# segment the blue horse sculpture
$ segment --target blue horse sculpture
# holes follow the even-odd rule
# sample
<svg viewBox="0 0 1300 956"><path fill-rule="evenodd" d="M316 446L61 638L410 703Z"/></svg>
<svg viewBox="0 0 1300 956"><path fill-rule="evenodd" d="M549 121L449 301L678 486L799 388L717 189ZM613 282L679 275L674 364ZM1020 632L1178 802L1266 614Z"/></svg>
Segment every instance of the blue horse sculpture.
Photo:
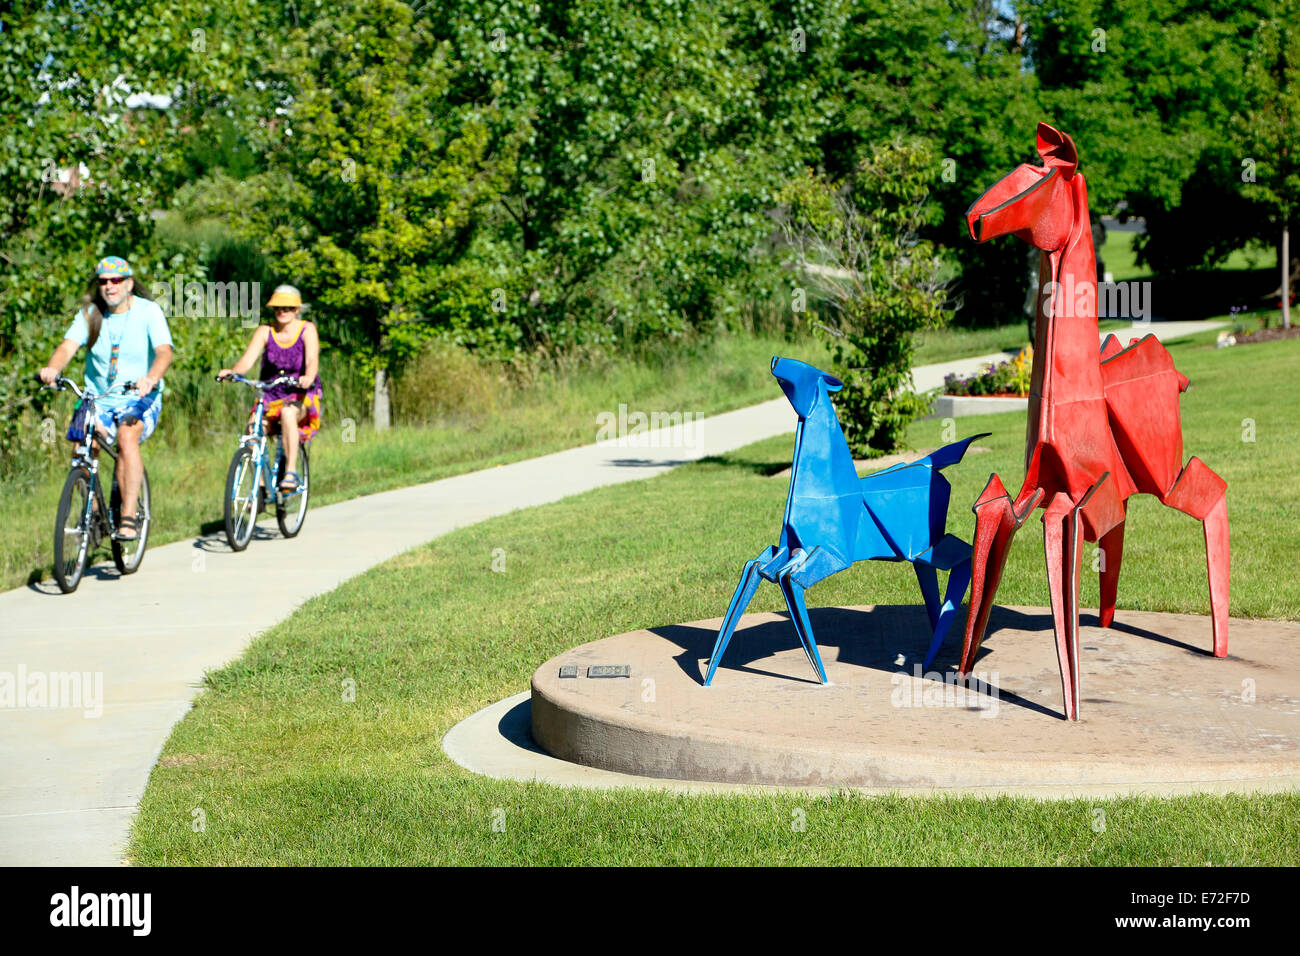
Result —
<svg viewBox="0 0 1300 956"><path fill-rule="evenodd" d="M821 683L827 681L803 599L803 591L827 577L862 560L912 561L934 634L924 665L928 670L942 643L970 581L971 545L944 531L951 487L939 471L960 461L971 443L988 432L952 443L913 463L900 464L860 478L828 395L843 388L841 381L803 362L774 356L771 369L798 416L791 477L780 542L746 564L714 645L704 684L709 687L735 628L763 578L780 585L796 632ZM940 605L937 570L950 571L943 601Z"/></svg>

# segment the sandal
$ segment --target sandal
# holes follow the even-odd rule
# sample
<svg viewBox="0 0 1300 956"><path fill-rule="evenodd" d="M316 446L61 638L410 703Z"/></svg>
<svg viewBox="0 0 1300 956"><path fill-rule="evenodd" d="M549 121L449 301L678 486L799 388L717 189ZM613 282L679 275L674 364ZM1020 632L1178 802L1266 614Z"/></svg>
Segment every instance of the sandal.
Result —
<svg viewBox="0 0 1300 956"><path fill-rule="evenodd" d="M278 487L279 491L286 494L291 494L300 490L300 479L296 472L288 472L282 477Z"/></svg>
<svg viewBox="0 0 1300 956"><path fill-rule="evenodd" d="M138 517L134 516L124 516L119 522L117 531L113 534L118 541L138 541L141 523ZM128 531L132 533L127 534Z"/></svg>

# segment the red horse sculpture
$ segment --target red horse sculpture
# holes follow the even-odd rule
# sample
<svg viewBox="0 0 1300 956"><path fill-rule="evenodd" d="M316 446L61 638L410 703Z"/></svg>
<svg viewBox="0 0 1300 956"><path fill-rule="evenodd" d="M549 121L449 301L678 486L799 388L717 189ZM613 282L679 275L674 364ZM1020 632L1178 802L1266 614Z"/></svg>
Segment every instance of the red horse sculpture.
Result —
<svg viewBox="0 0 1300 956"><path fill-rule="evenodd" d="M1011 233L1041 250L1039 301L1028 415L1025 480L1014 502L995 473L977 500L970 600L960 671L969 675L983 637L1012 536L1042 502L1047 571L1067 720L1079 717L1078 603L1082 541L1100 542L1100 625L1112 624L1122 555L1126 498L1143 492L1204 522L1215 657L1226 656L1229 583L1229 537L1225 482L1194 456L1183 468L1179 396L1188 384L1161 343L1151 334L1123 349L1112 335L1098 348L1096 268L1084 175L1077 172L1078 154L1070 137L1041 122L1036 133L1042 167L1022 164L981 196L966 213L971 238L982 242Z"/></svg>

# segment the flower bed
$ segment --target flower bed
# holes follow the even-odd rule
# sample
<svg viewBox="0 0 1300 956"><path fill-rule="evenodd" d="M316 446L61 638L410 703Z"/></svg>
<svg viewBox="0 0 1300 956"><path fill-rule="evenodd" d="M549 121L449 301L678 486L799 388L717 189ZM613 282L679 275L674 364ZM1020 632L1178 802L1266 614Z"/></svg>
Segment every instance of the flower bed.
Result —
<svg viewBox="0 0 1300 956"><path fill-rule="evenodd" d="M1028 395L1032 368L1032 346L1025 346L1015 358L995 365L990 363L980 372L970 377L960 378L953 373L945 377L944 394L958 396L1013 397L1020 398Z"/></svg>

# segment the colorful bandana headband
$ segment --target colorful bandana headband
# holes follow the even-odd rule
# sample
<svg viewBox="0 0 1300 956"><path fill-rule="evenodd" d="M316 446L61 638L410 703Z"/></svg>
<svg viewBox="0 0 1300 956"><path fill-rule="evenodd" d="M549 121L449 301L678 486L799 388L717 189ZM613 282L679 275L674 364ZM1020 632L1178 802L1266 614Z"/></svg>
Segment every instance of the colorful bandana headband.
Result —
<svg viewBox="0 0 1300 956"><path fill-rule="evenodd" d="M126 277L131 277L133 273L128 263L120 257L114 256L109 256L100 260L96 268L96 276L106 275Z"/></svg>

